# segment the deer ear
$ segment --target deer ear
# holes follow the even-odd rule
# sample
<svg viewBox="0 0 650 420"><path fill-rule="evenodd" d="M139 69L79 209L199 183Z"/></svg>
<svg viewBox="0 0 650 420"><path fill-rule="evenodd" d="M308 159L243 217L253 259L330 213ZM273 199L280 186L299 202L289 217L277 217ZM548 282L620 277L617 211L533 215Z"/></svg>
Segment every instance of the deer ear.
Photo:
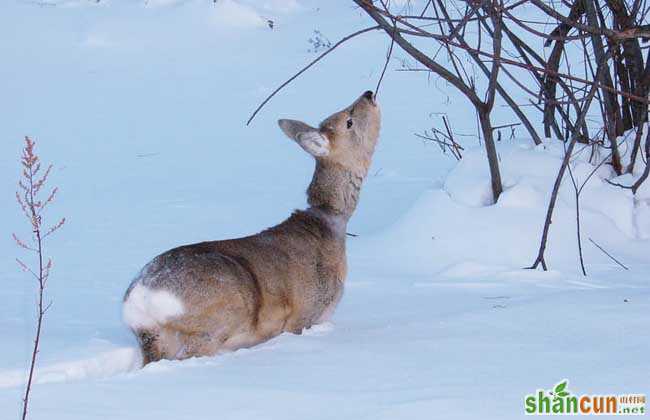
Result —
<svg viewBox="0 0 650 420"><path fill-rule="evenodd" d="M329 140L316 129L301 121L285 119L280 119L278 123L280 127L287 136L298 143L302 148L314 157L322 157L328 155L330 150L330 145Z"/></svg>

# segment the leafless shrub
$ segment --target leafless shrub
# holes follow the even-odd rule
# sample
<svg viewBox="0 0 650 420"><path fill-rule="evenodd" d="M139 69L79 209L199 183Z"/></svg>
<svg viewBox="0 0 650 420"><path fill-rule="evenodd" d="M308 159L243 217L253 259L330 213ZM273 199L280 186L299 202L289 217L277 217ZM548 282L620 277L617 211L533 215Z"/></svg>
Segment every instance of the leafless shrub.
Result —
<svg viewBox="0 0 650 420"><path fill-rule="evenodd" d="M650 25L644 23L650 10L646 0L603 0L577 0L561 3L544 0L518 1L477 0L463 1L429 0L418 10L408 14L393 11L385 0L353 0L417 65L400 69L404 71L425 71L442 78L466 97L476 112L490 168L494 201L498 199L501 190L498 159L494 147L490 115L497 93L509 107L537 145L542 140L521 107L532 106L542 118L545 137L553 135L565 143L566 154L553 186L537 257L532 266L547 269L544 253L559 188L567 168L575 187L578 245L582 271L586 273L581 251L579 198L583 187L574 177L569 165L576 142L606 149L606 159L597 165L608 164L616 174L631 172L641 145L641 132L648 115L648 94L650 90L650 55L639 43L650 35ZM632 148L630 165L624 167L617 139L628 129L637 130ZM418 136L437 143L445 150L453 150L448 134L435 129ZM504 89L502 83L506 79L519 89L521 95L529 97L529 104L517 104L512 98L513 91ZM583 56L583 68L574 68L568 55L577 53ZM484 76L485 97L479 97L476 70ZM598 141L590 136L589 125L595 125L606 141ZM600 122L586 118L593 107L600 110ZM549 54L539 54L535 43L553 48ZM646 177L645 173L630 188L635 192ZM422 38L439 45L432 54L429 43L421 43ZM557 26L549 32L546 26L554 22Z"/></svg>

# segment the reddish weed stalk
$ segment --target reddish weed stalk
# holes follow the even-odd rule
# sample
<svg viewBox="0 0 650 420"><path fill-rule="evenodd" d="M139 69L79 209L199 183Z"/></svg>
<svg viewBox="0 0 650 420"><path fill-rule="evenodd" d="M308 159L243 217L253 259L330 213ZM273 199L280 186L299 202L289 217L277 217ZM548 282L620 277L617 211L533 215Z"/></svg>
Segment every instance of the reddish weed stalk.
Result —
<svg viewBox="0 0 650 420"><path fill-rule="evenodd" d="M17 257L16 261L23 270L31 274L38 282L37 301L37 319L36 330L29 371L23 402L22 419L26 420L30 394L37 357L39 350L44 315L51 306L51 302L44 306L45 290L52 266L52 260L49 258L44 262L44 240L49 236L62 227L65 222L65 218L60 219L56 224L44 229L43 214L48 205L53 202L58 190L55 186L47 196L42 195L42 191L51 172L52 164L42 171L40 159L34 150L36 142L25 136L25 144L20 161L23 167L22 175L18 183L19 189L16 193L16 199L25 216L28 220L32 231L31 241L25 241L19 238L16 234L12 234L14 240L19 247L35 254L37 261L37 267L33 268ZM42 197L46 197L43 201Z"/></svg>

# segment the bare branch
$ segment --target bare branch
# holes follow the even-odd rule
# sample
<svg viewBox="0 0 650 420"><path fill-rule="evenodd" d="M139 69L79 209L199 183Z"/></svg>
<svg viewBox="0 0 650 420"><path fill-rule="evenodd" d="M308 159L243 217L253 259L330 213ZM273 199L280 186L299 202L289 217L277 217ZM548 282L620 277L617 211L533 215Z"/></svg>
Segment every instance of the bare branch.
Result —
<svg viewBox="0 0 650 420"><path fill-rule="evenodd" d="M282 89L310 68L345 42L357 36L374 30L379 29L379 25L363 29L346 36L336 43L330 48L313 60L307 65L273 91L254 111L245 124L248 126L263 107L273 97Z"/></svg>
<svg viewBox="0 0 650 420"><path fill-rule="evenodd" d="M605 249L596 243L592 238L588 238L591 243L593 244L606 255L620 266L626 270L630 269L622 263L605 250Z"/></svg>

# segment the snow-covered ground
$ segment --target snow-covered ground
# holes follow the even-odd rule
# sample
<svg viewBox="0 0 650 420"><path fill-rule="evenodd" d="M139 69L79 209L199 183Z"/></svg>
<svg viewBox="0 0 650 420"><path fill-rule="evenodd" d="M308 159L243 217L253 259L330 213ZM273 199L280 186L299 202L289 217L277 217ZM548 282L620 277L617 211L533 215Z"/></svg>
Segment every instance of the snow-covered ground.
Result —
<svg viewBox="0 0 650 420"><path fill-rule="evenodd" d="M46 246L56 262L47 293L54 304L47 315L31 410L32 419L368 419L514 419L523 417L523 395L568 377L572 391L596 393L650 393L647 326L650 322L650 185L634 199L629 192L608 185L609 169L601 167L582 194L583 244L589 277L578 272L572 187L566 182L552 225L547 272L523 270L534 259L553 176L563 151L554 141L537 147L523 138L502 141L499 147L506 191L496 206L486 206L489 189L486 163L475 138L463 139L467 152L460 164L412 135L440 121L437 112L446 112L457 131L476 132L462 100L440 81L405 72L388 71L379 98L383 112L382 136L358 209L349 226L349 272L345 295L331 322L313 328L301 336L285 334L255 348L216 357L152 364L141 370L135 341L120 320L120 300L133 275L153 256L178 244L250 234L283 220L293 208L302 208L314 163L276 127L277 117L299 118L315 123L376 85L388 42L378 33L367 34L342 47L280 93L247 128L244 123L258 102L314 55L307 41L317 29L332 41L370 22L346 1L265 0L261 1L101 0L98 4L84 0L7 1L0 3L0 195L2 199L0 255L0 419L17 418L33 333L35 285L14 263L21 254L9 234L29 232L12 198L19 173L18 158L24 134L35 137L42 159L56 163L51 182L62 190L49 216L67 216L68 223ZM580 155L574 161L574 175L583 181L593 168ZM630 268L625 271L588 241L590 237ZM497 106L495 123L510 123L514 119Z"/></svg>

